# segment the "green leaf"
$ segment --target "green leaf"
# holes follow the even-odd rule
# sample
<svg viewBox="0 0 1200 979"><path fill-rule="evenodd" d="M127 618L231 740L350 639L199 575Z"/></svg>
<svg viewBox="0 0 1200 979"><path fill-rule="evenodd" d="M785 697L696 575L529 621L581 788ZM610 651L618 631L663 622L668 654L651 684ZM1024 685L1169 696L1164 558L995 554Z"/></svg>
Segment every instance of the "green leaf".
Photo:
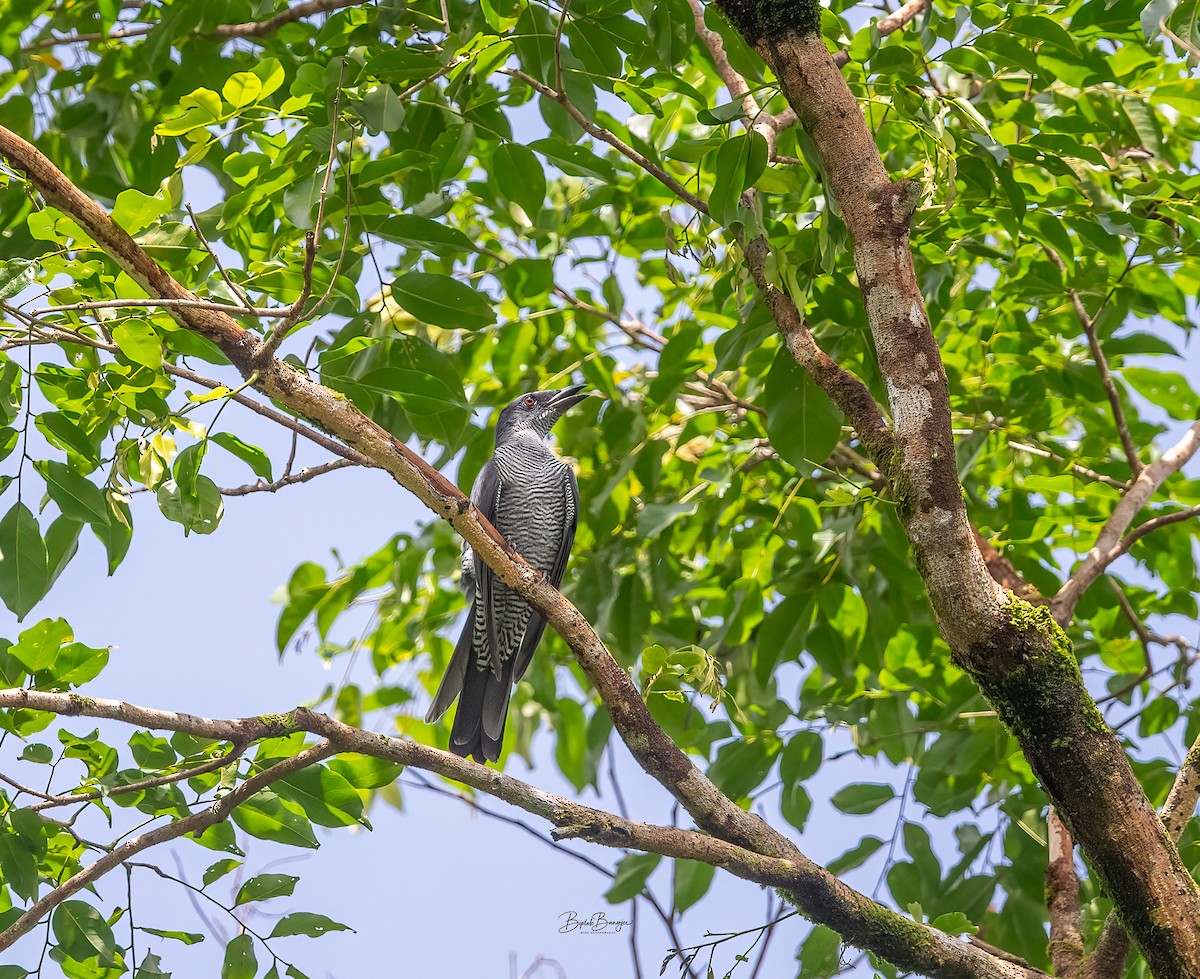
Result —
<svg viewBox="0 0 1200 979"><path fill-rule="evenodd" d="M16 295L33 282L38 267L35 261L19 258L7 259L0 267L0 301Z"/></svg>
<svg viewBox="0 0 1200 979"><path fill-rule="evenodd" d="M285 916L278 921L268 937L272 938L294 936L320 937L332 931L355 931L348 926L335 921L323 915L309 912L295 912Z"/></svg>
<svg viewBox="0 0 1200 979"><path fill-rule="evenodd" d="M715 220L724 225L730 225L740 220L738 215L739 199L743 191L752 186L765 169L767 162L768 149L764 138L755 130L732 137L723 142L716 152L714 166L716 184L709 197L710 213Z"/></svg>
<svg viewBox="0 0 1200 979"><path fill-rule="evenodd" d="M803 369L797 365L785 347L780 347L768 374L763 400L767 413L767 431L773 446L783 459L803 473L824 464L840 439L843 419L826 394L814 384Z"/></svg>
<svg viewBox="0 0 1200 979"><path fill-rule="evenodd" d="M573 145L555 137L549 137L530 142L529 148L546 157L548 161L566 173L575 176L593 178L606 181L615 181L617 177L616 171L612 163L598 156L583 146Z"/></svg>
<svg viewBox="0 0 1200 979"><path fill-rule="evenodd" d="M263 901L282 896L289 896L293 893L295 884L299 881L299 877L279 874L261 874L251 878L239 889L235 902L235 906L253 902Z"/></svg>
<svg viewBox="0 0 1200 979"><path fill-rule="evenodd" d="M150 197L135 188L121 191L117 196L112 212L112 219L128 233L135 236L139 234L162 216L170 212L171 208L169 203L161 197ZM124 323L117 325L113 332L116 340L116 331L121 329ZM124 345L117 339L118 345L124 350Z"/></svg>
<svg viewBox="0 0 1200 979"><path fill-rule="evenodd" d="M170 979L171 974L162 970L160 956L147 951L133 979Z"/></svg>
<svg viewBox="0 0 1200 979"><path fill-rule="evenodd" d="M1177 419L1191 421L1200 416L1200 399L1184 376L1177 373L1142 367L1124 367L1121 372L1122 377L1144 398L1167 411L1170 416Z"/></svg>
<svg viewBox="0 0 1200 979"><path fill-rule="evenodd" d="M931 920L931 926L949 935L977 934L981 929L964 914L958 911L944 913Z"/></svg>
<svg viewBox="0 0 1200 979"><path fill-rule="evenodd" d="M299 770L274 783L274 789L281 797L300 806L311 821L319 825L333 828L364 823L362 800L355 788L340 774L327 767L319 765Z"/></svg>
<svg viewBox="0 0 1200 979"><path fill-rule="evenodd" d="M46 481L49 494L65 516L82 523L107 525L111 519L110 509L104 492L68 465L53 461L41 461L35 464L38 471Z"/></svg>
<svg viewBox="0 0 1200 979"><path fill-rule="evenodd" d="M225 876L242 865L242 861L234 858L227 858L215 862L206 869L202 876L202 885L206 887Z"/></svg>
<svg viewBox="0 0 1200 979"><path fill-rule="evenodd" d="M178 759L177 754L168 741L147 731L138 731L129 737L129 745L135 762L143 769L158 770L169 768L175 764Z"/></svg>
<svg viewBox="0 0 1200 979"><path fill-rule="evenodd" d="M45 435L52 445L74 454L87 463L89 469L99 465L99 458L94 447L76 422L61 412L52 412L36 416L35 423L39 430Z"/></svg>
<svg viewBox="0 0 1200 979"><path fill-rule="evenodd" d="M715 875L715 869L712 865L697 861L678 859L674 860L674 902L677 912L682 913L702 899L707 892Z"/></svg>
<svg viewBox="0 0 1200 979"><path fill-rule="evenodd" d="M490 301L470 287L448 276L433 273L409 272L392 281L391 290L392 298L407 311L425 323L440 327L476 330L491 326L496 318Z"/></svg>
<svg viewBox="0 0 1200 979"><path fill-rule="evenodd" d="M286 808L273 792L263 791L233 810L231 817L236 824L251 836L291 846L315 849L319 847L308 820Z"/></svg>
<svg viewBox="0 0 1200 979"><path fill-rule="evenodd" d="M138 930L162 938L181 942L186 945L196 944L204 941L205 937L203 934L169 930L162 930L148 927L138 926Z"/></svg>
<svg viewBox="0 0 1200 979"><path fill-rule="evenodd" d="M629 854L618 861L613 883L604 896L611 904L618 904L630 900L642 892L649 877L657 866L662 857L658 853Z"/></svg>
<svg viewBox="0 0 1200 979"><path fill-rule="evenodd" d="M221 432L210 435L210 440L228 451L249 466L256 476L269 483L273 481L271 462L266 452L260 448L249 444L243 441L237 436L228 432Z"/></svg>
<svg viewBox="0 0 1200 979"><path fill-rule="evenodd" d="M782 752L780 760L780 776L785 785L793 785L813 776L820 770L823 753L823 740L819 734L809 731L800 731L793 735L788 741Z"/></svg>
<svg viewBox="0 0 1200 979"><path fill-rule="evenodd" d="M38 856L21 839L16 833L1 832L0 837L0 875L9 887L26 902L31 902L36 898L38 890Z"/></svg>
<svg viewBox="0 0 1200 979"><path fill-rule="evenodd" d="M49 574L47 550L36 520L31 511L23 503L17 502L0 521L0 598L19 621L43 598L49 586Z"/></svg>
<svg viewBox="0 0 1200 979"><path fill-rule="evenodd" d="M375 229L374 233L385 239L416 248L442 253L457 251L473 251L474 247L470 239L462 232L445 224L412 214L396 214L389 217Z"/></svg>
<svg viewBox="0 0 1200 979"><path fill-rule="evenodd" d="M124 356L133 363L143 365L158 370L162 364L162 340L147 321L130 319L117 324L112 331L113 338Z"/></svg>
<svg viewBox="0 0 1200 979"><path fill-rule="evenodd" d="M823 925L814 925L809 935L802 944L797 957L800 963L800 974L807 979L827 979L841 971L841 949L842 941L838 933Z"/></svg>
<svg viewBox="0 0 1200 979"><path fill-rule="evenodd" d="M68 956L77 961L83 961L94 956L104 965L115 966L117 947L112 930L98 910L83 901L66 900L56 908L52 917L52 929L58 944Z"/></svg>
<svg viewBox="0 0 1200 979"><path fill-rule="evenodd" d="M220 979L253 979L257 972L257 961L255 956L252 936L248 934L243 934L232 939L226 947L220 974Z"/></svg>
<svg viewBox="0 0 1200 979"><path fill-rule="evenodd" d="M60 650L49 672L49 685L60 688L81 686L98 676L108 664L110 653L110 648L93 648L77 642L64 645Z"/></svg>
<svg viewBox="0 0 1200 979"><path fill-rule="evenodd" d="M847 786L832 795L830 801L833 806L844 813L854 815L868 814L894 799L896 795L891 785L875 783L859 783Z"/></svg>
<svg viewBox="0 0 1200 979"><path fill-rule="evenodd" d="M60 618L55 620L44 619L20 633L17 645L11 646L10 653L31 673L45 670L54 665L64 644L73 640L73 630L66 620Z"/></svg>
<svg viewBox="0 0 1200 979"><path fill-rule="evenodd" d="M264 85L256 73L248 71L242 71L231 75L222 88L222 96L237 110L253 104L262 97Z"/></svg>
<svg viewBox="0 0 1200 979"><path fill-rule="evenodd" d="M876 852L884 846L884 841L876 837L868 836L863 838L860 842L837 858L829 863L827 868L832 875L839 876L862 865Z"/></svg>
<svg viewBox="0 0 1200 979"><path fill-rule="evenodd" d="M531 223L535 223L545 198L546 190L546 181L543 169L535 154L528 147L514 143L505 143L496 152L492 172L501 191L508 200L520 206Z"/></svg>
<svg viewBox="0 0 1200 979"><path fill-rule="evenodd" d="M155 493L161 511L166 518L182 525L186 536L192 531L204 535L215 532L223 515L223 500L216 484L206 476L196 475L193 494L186 493L175 479L163 480Z"/></svg>
<svg viewBox="0 0 1200 979"><path fill-rule="evenodd" d="M327 764L329 769L338 773L355 789L362 790L381 788L392 784L403 769L401 765L371 756L351 754L346 754L330 760Z"/></svg>

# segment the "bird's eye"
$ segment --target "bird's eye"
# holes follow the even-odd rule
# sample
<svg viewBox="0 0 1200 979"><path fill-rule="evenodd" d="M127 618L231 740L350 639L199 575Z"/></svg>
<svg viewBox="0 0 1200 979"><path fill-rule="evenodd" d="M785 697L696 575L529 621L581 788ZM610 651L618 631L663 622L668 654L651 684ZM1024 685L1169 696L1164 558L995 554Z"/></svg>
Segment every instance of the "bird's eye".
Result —
<svg viewBox="0 0 1200 979"><path fill-rule="evenodd" d="M523 404L527 407L532 408L537 404L536 399L531 395L527 395L523 400Z"/></svg>

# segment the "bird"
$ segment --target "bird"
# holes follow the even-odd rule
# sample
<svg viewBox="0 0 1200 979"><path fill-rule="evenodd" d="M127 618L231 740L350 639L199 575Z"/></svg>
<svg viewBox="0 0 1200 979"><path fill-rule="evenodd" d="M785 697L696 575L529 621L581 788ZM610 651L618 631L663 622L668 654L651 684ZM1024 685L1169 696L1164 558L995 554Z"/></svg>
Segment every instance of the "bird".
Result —
<svg viewBox="0 0 1200 979"><path fill-rule="evenodd" d="M494 454L482 468L472 488L471 501L513 548L557 589L561 584L577 527L578 488L574 470L551 450L546 441L554 424L571 408L591 396L581 384L557 390L532 391L519 396L500 412L496 425ZM463 540L461 588L472 605L441 684L426 715L426 723L435 723L457 698L458 703L451 732L450 749L456 754L483 762L499 759L511 691L526 671L546 627L545 618L494 574Z"/></svg>

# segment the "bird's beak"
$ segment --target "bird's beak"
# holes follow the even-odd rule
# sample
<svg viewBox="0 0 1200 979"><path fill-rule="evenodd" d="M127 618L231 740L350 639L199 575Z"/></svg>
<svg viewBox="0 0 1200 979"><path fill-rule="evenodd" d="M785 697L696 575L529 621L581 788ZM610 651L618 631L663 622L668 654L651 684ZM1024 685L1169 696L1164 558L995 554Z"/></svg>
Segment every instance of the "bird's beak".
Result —
<svg viewBox="0 0 1200 979"><path fill-rule="evenodd" d="M593 392L583 390L586 385L578 384L560 390L554 393L554 397L546 404L546 408L550 409L560 416L577 404L589 398Z"/></svg>

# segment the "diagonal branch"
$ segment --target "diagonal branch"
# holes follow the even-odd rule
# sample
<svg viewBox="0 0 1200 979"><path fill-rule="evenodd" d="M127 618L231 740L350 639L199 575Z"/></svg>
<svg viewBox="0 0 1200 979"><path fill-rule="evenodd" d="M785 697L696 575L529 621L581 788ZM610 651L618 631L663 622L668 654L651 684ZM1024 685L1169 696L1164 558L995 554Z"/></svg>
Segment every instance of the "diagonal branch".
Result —
<svg viewBox="0 0 1200 979"><path fill-rule="evenodd" d="M227 720L213 719L71 694L14 689L0 691L0 708L21 708L119 721L157 730L178 731L240 743L302 731L321 737L322 742L244 782L210 809L130 841L47 895L0 936L0 950L8 947L53 906L143 848L206 827L276 778L342 751L365 754L453 779L551 822L554 840L577 839L621 849L633 849L703 862L755 883L782 889L804 914L839 931L851 943L870 948L906 969L933 976L969 976L985 979L1046 979L1043 972L1018 966L882 906L849 887L795 850L789 858L764 855L695 830L643 823L585 806L445 751L401 738L393 738L356 728L303 707L286 713ZM72 891L59 895L70 884Z"/></svg>
<svg viewBox="0 0 1200 979"><path fill-rule="evenodd" d="M1200 737L1198 737L1187 753L1160 813L1161 820L1171 838L1177 843L1195 811L1200 795ZM1083 979L1119 979L1131 945L1129 937L1115 913L1110 912L1104 923L1100 936L1092 953L1085 962L1082 974Z"/></svg>
<svg viewBox="0 0 1200 979"><path fill-rule="evenodd" d="M1132 439L1116 385L1097 336L1094 319L1088 314L1078 293L1073 287L1068 287L1067 292L1078 319L1084 330L1094 362L1100 375L1105 392L1110 404L1115 424L1134 479L1139 476L1143 468L1137 448ZM1066 280L1067 271L1063 260L1052 248L1044 245L1042 249Z"/></svg>
<svg viewBox="0 0 1200 979"><path fill-rule="evenodd" d="M1136 515L1148 502L1166 479L1180 470L1200 449L1200 419L1184 433L1181 439L1158 459L1144 468L1117 505L1086 556L1074 569L1052 600L1051 607L1059 624L1069 621L1080 598L1114 560L1122 555L1142 536L1166 522L1188 518L1193 515L1194 508L1155 518L1126 535L1126 531Z"/></svg>
<svg viewBox="0 0 1200 979"><path fill-rule="evenodd" d="M657 164L622 140L613 133L595 124L574 105L563 92L558 91L519 69L504 68L499 70L501 74L506 74L522 82L542 95L559 103L568 114L586 131L595 138L607 143L655 178L698 212L708 214L708 206L703 200L688 190L678 181Z"/></svg>
<svg viewBox="0 0 1200 979"><path fill-rule="evenodd" d="M224 314L210 309L171 307L169 312L181 326L211 340L262 393L308 419L381 468L458 531L501 580L537 609L564 639L600 695L618 731L639 764L683 805L700 827L717 837L771 856L791 858L799 854L793 842L729 800L655 722L628 674L617 664L584 615L513 550L459 490L415 452L365 416L346 399L310 379L303 371L265 353L261 341ZM72 216L92 239L151 296L175 299L196 298L150 257L103 209L73 184L32 145L7 129L0 128L0 153L27 176L34 188L53 206Z"/></svg>

